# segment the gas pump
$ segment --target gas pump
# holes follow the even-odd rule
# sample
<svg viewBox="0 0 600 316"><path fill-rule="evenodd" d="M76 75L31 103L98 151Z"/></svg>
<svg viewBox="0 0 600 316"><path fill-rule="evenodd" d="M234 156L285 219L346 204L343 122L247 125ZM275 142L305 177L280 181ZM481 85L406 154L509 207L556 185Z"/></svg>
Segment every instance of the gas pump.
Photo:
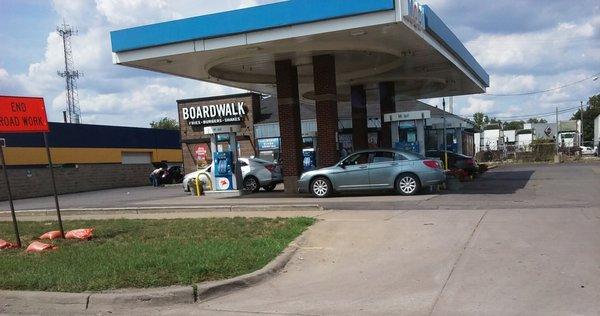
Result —
<svg viewBox="0 0 600 316"><path fill-rule="evenodd" d="M310 171L316 169L317 163L316 153L317 147L317 141L316 132L312 132L308 133L303 133L303 141L304 147L302 151L303 165L303 171L305 172Z"/></svg>
<svg viewBox="0 0 600 316"><path fill-rule="evenodd" d="M425 127L426 119L431 118L431 111L413 111L411 112L402 112L386 114L383 121L391 123L391 134L393 146L397 149L415 152L416 153L425 154Z"/></svg>
<svg viewBox="0 0 600 316"><path fill-rule="evenodd" d="M394 148L399 150L403 150L418 153L420 153L420 145L417 139L417 127L415 121L403 121L401 122L396 122L392 123L392 126L396 125L397 132L398 137L395 139L397 140L394 144Z"/></svg>
<svg viewBox="0 0 600 316"><path fill-rule="evenodd" d="M238 162L238 145L236 139L236 133L241 128L238 126L215 126L204 128L204 133L211 136L211 151L213 154L213 166L211 169L211 174L214 191L226 191L239 190L242 180L241 167ZM228 140L229 144L228 148L221 148L218 145L219 139L224 139ZM228 135L228 137L218 137L224 134Z"/></svg>
<svg viewBox="0 0 600 316"><path fill-rule="evenodd" d="M214 176L215 189L219 191L225 191L234 189L233 182L233 153L230 151L225 151L223 152L216 152L213 154Z"/></svg>
<svg viewBox="0 0 600 316"><path fill-rule="evenodd" d="M305 172L313 170L316 168L316 157L315 150L313 149L303 149L303 171Z"/></svg>

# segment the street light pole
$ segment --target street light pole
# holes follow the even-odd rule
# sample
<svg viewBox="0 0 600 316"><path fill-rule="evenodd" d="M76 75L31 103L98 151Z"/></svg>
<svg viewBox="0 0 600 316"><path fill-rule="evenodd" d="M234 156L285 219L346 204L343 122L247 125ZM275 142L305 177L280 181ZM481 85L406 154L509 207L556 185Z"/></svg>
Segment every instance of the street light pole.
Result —
<svg viewBox="0 0 600 316"><path fill-rule="evenodd" d="M559 154L559 128L560 124L559 122L558 105L556 108L556 126L555 137L556 153L557 157Z"/></svg>
<svg viewBox="0 0 600 316"><path fill-rule="evenodd" d="M444 166L447 171L448 168L448 161L447 144L446 117L446 109L445 98L443 98L443 132L444 154L445 158L444 162L445 166Z"/></svg>
<svg viewBox="0 0 600 316"><path fill-rule="evenodd" d="M583 101L581 101L580 111L581 115L581 123L580 140L580 146L584 146L584 114Z"/></svg>

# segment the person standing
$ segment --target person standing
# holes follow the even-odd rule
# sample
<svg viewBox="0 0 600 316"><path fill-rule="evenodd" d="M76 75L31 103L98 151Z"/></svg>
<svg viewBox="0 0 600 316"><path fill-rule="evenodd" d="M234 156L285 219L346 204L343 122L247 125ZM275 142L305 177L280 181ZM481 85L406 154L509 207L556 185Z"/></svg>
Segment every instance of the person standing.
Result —
<svg viewBox="0 0 600 316"><path fill-rule="evenodd" d="M160 180L161 176L164 172L163 168L161 166L160 168L156 168L151 174L150 176L152 183L153 186L155 187L159 187L160 185Z"/></svg>

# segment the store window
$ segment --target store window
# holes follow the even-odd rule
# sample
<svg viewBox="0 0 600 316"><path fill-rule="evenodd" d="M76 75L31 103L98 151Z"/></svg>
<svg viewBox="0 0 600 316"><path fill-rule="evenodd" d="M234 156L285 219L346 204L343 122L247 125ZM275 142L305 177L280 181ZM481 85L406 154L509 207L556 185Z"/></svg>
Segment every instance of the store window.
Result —
<svg viewBox="0 0 600 316"><path fill-rule="evenodd" d="M261 139L257 139L257 144L258 154L259 158L264 160L269 161L276 163L279 163L280 157L280 138L263 138Z"/></svg>

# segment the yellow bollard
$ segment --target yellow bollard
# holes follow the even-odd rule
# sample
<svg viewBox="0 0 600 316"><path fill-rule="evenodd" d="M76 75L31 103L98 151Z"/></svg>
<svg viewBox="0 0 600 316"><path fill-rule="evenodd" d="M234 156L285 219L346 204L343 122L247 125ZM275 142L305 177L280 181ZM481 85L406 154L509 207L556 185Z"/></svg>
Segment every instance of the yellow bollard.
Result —
<svg viewBox="0 0 600 316"><path fill-rule="evenodd" d="M203 186L199 183L201 182L199 178L201 175L205 175L208 180L207 187L210 190L212 190L212 182L209 174L202 172L204 173L199 173L196 178L196 188L197 196L201 196L203 192Z"/></svg>
<svg viewBox="0 0 600 316"><path fill-rule="evenodd" d="M196 187L197 196L201 196L202 194L201 190L202 186L200 185L200 181L199 176L200 178L201 173L199 173L196 178L196 179L195 183Z"/></svg>

